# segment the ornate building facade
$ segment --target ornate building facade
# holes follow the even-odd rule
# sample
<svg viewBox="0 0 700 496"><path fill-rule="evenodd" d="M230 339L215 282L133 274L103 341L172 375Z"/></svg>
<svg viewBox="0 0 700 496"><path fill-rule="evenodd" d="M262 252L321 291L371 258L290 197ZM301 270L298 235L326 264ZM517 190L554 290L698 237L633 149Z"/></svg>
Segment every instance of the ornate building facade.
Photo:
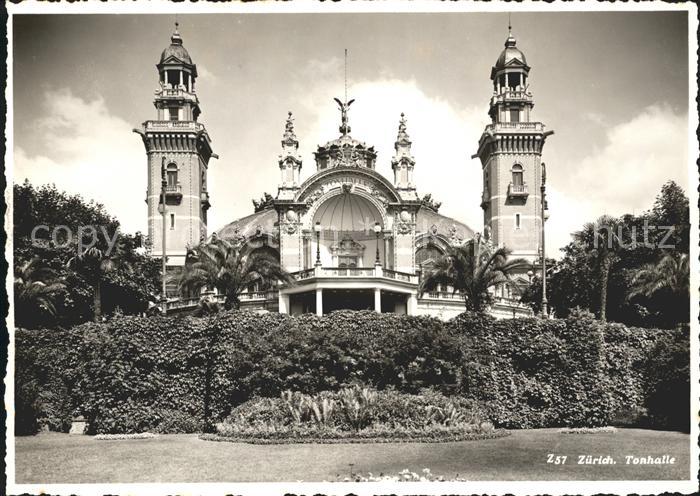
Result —
<svg viewBox="0 0 700 496"><path fill-rule="evenodd" d="M296 284L274 288L252 288L240 297L243 307L296 314L308 312L323 314L339 309L372 309L377 311L450 318L464 311L463 297L447 288L419 295L420 277L452 246L460 245L476 236L498 245L507 245L517 255L534 262L539 257L541 220L537 214L540 197L534 187L540 179L540 155L547 132L542 124L531 120L532 97L527 88L528 67L523 54L515 46L515 39L509 35L506 46L490 74L495 87L489 111L492 120L479 142L477 156L481 159L484 177L483 199L485 233L477 233L461 221L439 214L435 206L421 200L414 179L414 168L419 166L412 154L407 118L401 113L391 164L394 178L388 179L376 171L377 155L374 147L352 137L349 116L352 101L335 99L340 111L339 136L318 147L314 155L314 172L307 180L300 180L303 163L291 111L287 117L282 136L277 196L254 213L223 226L212 235L244 244L251 253L260 249L278 260L294 277ZM166 209L176 215L166 252L175 266L206 231L206 210L209 204L206 188L206 174L209 157L214 156L204 127L197 122L200 106L193 88L197 72L176 31L158 66L162 89L156 92L157 121L147 121L140 131L149 156L149 235L155 241L162 226L158 212L160 163L177 166L176 198L166 194ZM511 291L499 288L491 310L494 315L505 317L529 314L529 308L519 303ZM181 299L170 306L174 308L195 304ZM153 242L153 254L158 257L160 244Z"/></svg>

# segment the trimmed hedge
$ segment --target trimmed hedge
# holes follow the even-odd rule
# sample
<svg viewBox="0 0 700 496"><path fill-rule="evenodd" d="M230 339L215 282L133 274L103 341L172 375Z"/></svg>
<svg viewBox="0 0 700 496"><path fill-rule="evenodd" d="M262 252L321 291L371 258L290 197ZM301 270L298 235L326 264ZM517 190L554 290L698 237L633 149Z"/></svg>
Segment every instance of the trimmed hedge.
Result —
<svg viewBox="0 0 700 496"><path fill-rule="evenodd" d="M682 429L690 422L677 401L688 401L688 332L636 329L584 319L572 320L519 319L496 321L490 317L466 313L447 323L431 318L344 311L321 317L306 315L295 317L273 313L229 312L209 317L121 317L102 324L86 324L67 330L16 330L16 404L18 433L34 433L42 424L65 432L73 415L81 414L88 420L88 433L191 432L206 430L229 415L232 409L253 397L276 397L286 389L314 394L356 384L414 394L427 387L449 396L461 396L482 404L489 419L498 427L601 426L625 415L636 424L646 409L646 420L656 427ZM662 393L672 389L674 399Z"/></svg>

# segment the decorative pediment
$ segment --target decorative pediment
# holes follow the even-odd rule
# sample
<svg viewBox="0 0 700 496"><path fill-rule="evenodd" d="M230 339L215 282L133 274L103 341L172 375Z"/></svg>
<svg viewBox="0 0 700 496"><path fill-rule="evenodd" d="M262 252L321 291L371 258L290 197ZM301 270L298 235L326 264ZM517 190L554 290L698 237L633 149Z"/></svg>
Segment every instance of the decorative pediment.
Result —
<svg viewBox="0 0 700 496"><path fill-rule="evenodd" d="M331 253L335 256L350 256L361 257L365 249L364 245L354 240L348 235L347 235L336 244L332 245L330 249Z"/></svg>

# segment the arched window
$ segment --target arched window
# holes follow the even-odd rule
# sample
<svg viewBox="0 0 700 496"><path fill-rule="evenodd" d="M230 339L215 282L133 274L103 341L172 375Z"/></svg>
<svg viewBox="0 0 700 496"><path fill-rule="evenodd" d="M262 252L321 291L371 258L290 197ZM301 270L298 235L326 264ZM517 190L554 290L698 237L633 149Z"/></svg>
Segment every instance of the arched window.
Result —
<svg viewBox="0 0 700 496"><path fill-rule="evenodd" d="M516 188L520 187L521 189L524 183L523 180L523 167L519 164L515 164L512 168L512 183L514 187L515 191L519 191Z"/></svg>
<svg viewBox="0 0 700 496"><path fill-rule="evenodd" d="M177 166L174 162L167 165L166 173L167 181L167 185L169 189L174 189L177 185L178 181L178 177Z"/></svg>
<svg viewBox="0 0 700 496"><path fill-rule="evenodd" d="M416 264L422 268L430 268L436 261L440 259L443 255L442 251L432 244L429 244L418 249L416 253Z"/></svg>

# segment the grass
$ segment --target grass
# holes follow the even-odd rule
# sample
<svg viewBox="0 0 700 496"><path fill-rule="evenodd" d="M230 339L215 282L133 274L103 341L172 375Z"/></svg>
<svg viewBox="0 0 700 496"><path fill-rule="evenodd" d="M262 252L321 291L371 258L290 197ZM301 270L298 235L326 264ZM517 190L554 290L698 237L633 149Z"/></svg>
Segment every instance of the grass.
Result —
<svg viewBox="0 0 700 496"><path fill-rule="evenodd" d="M435 475L480 480L689 480L690 435L684 433L635 429L621 429L614 433L582 434L563 434L554 429L513 431L511 436L498 439L431 444L349 444L257 445L204 441L193 435L166 435L151 439L100 441L87 436L47 433L15 439L16 483L113 483L190 482L335 481L348 475L351 462L355 473L396 474L406 468L418 473L427 466ZM625 465L624 455L661 456L666 454L676 457L674 465ZM577 465L577 455L610 455L617 460L617 465ZM547 464L548 453L569 456L566 465Z"/></svg>

